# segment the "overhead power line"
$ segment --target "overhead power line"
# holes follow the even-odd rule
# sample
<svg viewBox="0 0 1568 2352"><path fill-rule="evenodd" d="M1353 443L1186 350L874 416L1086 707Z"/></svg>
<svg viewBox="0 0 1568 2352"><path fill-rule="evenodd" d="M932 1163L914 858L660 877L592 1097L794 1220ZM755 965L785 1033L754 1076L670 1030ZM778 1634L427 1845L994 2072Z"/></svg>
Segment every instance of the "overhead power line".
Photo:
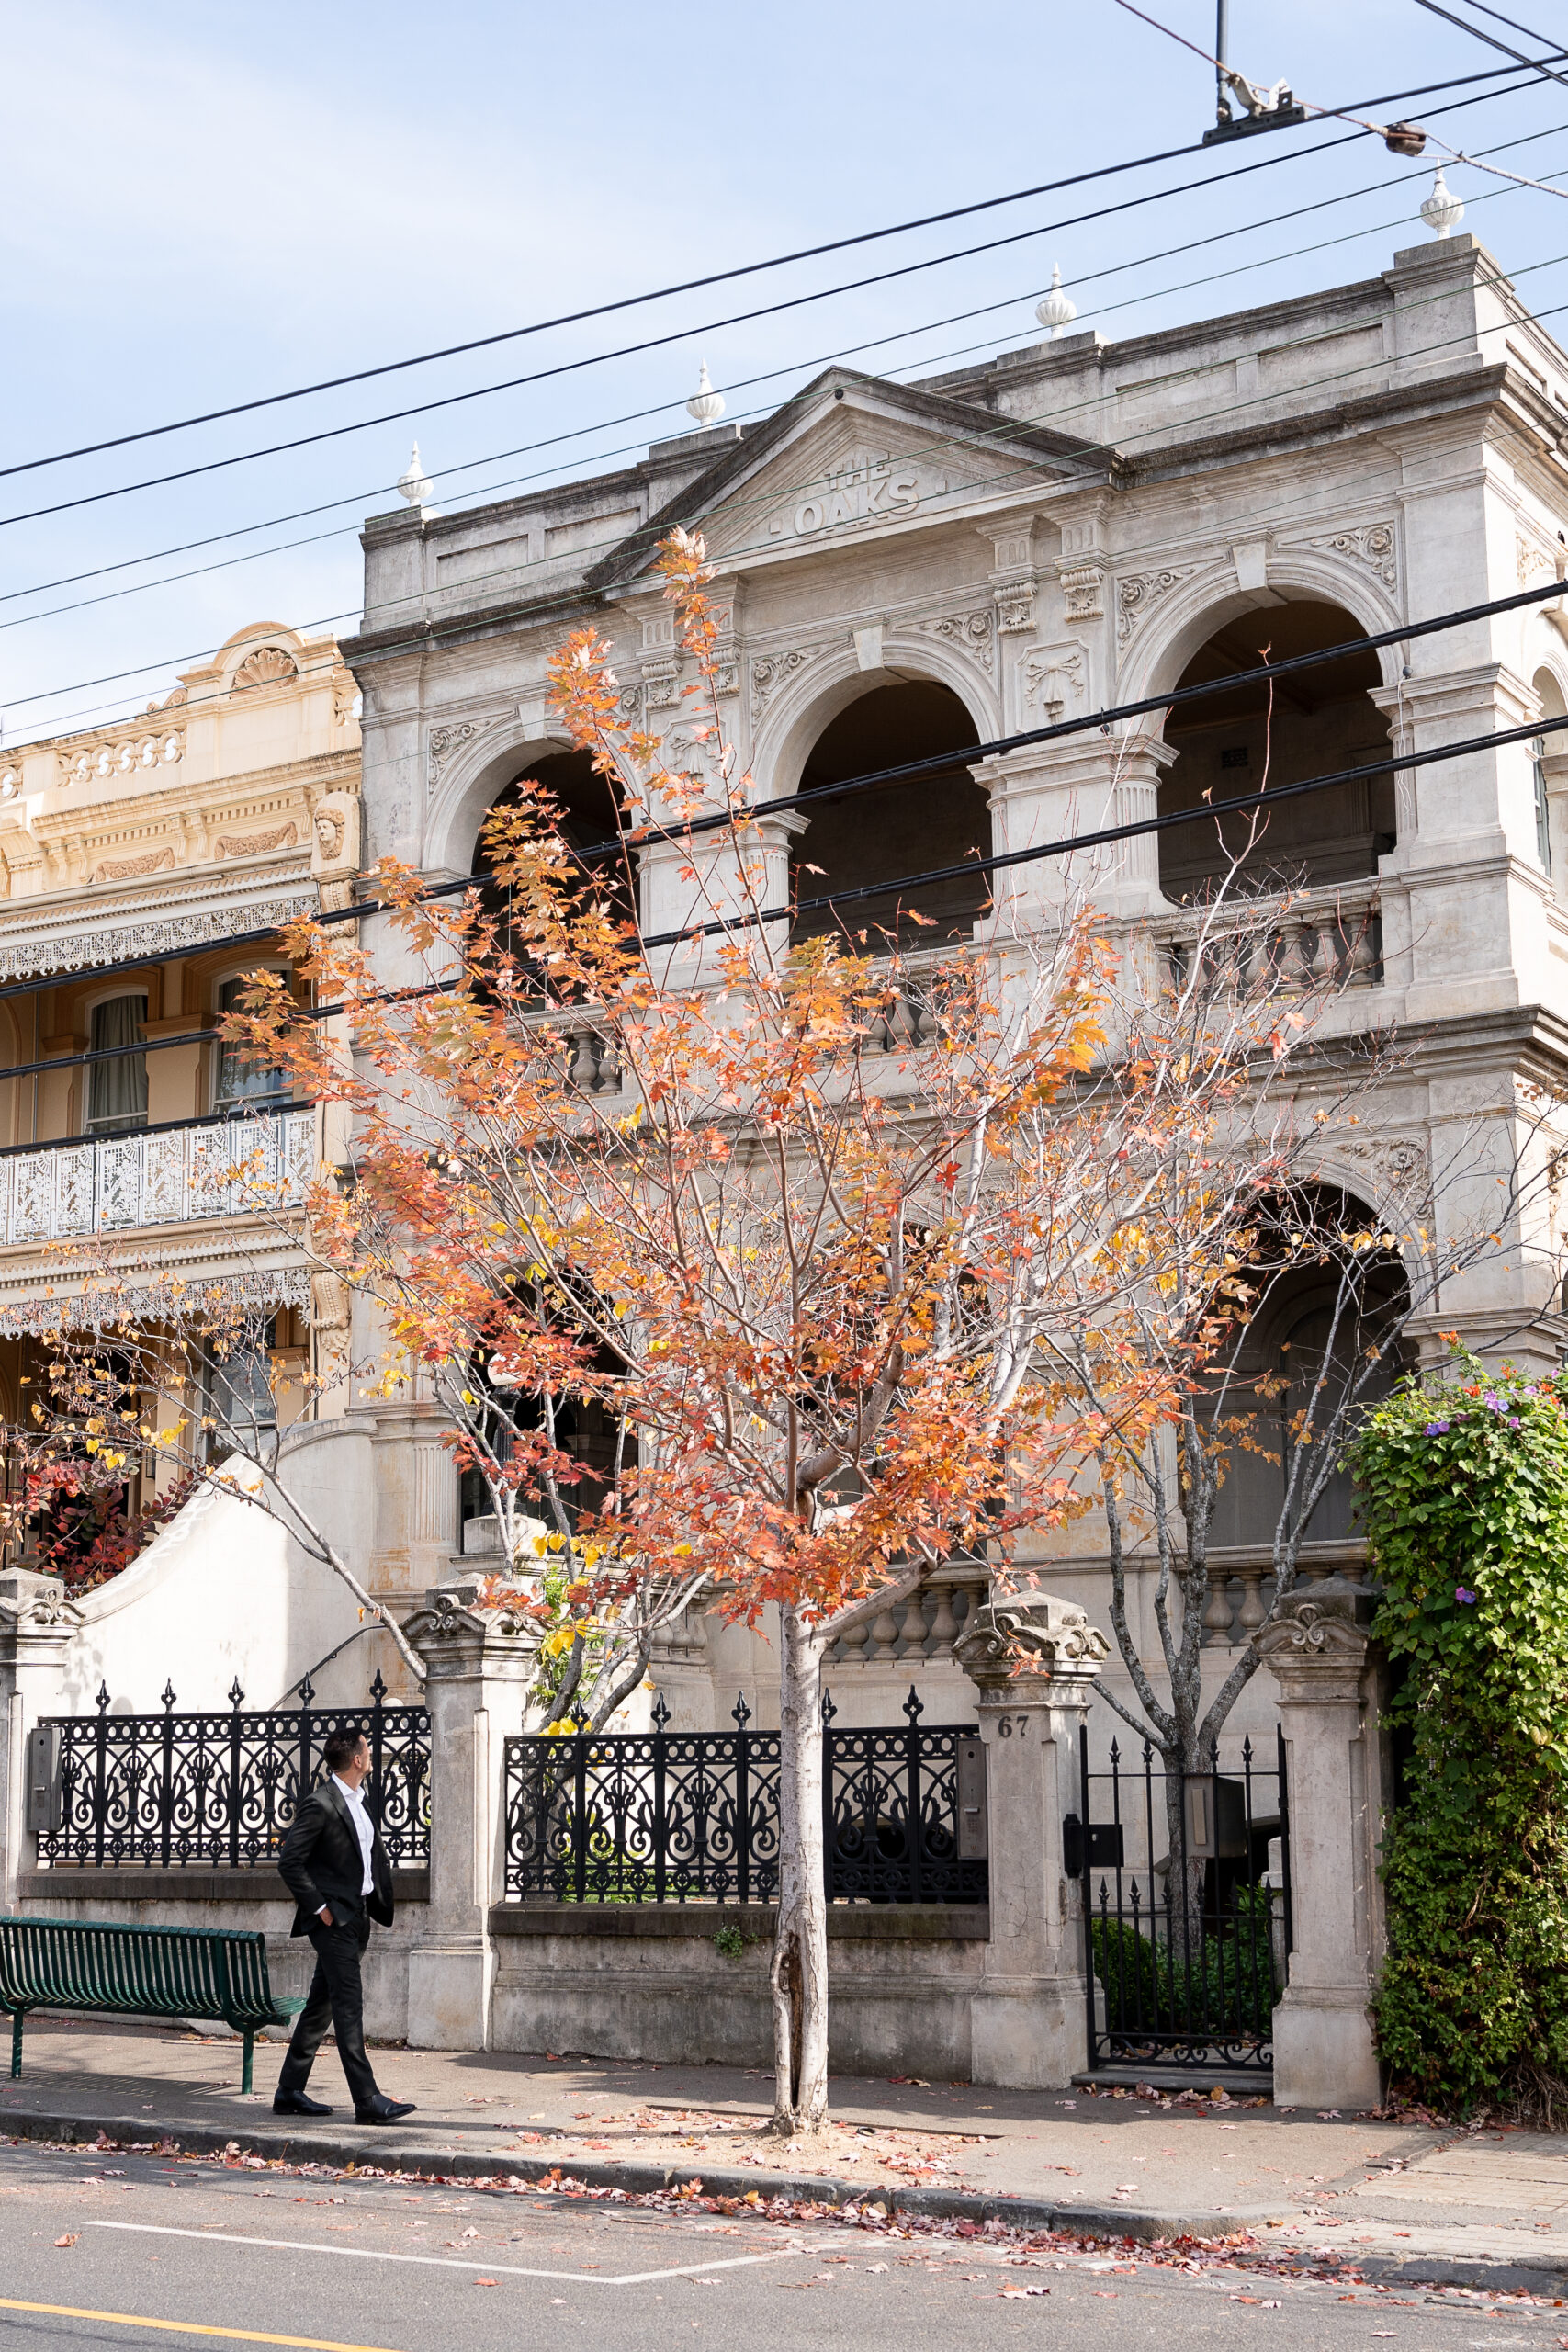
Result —
<svg viewBox="0 0 1568 2352"><path fill-rule="evenodd" d="M716 320L707 321L604 352L566 361L509 379L419 401L390 412L215 458L153 477L150 477L0 517L0 528L120 498L145 490L198 477L387 424L429 414L439 410L516 390L620 358L636 356L682 342L693 342L736 325L775 315L905 277L1071 228L1196 190L1227 186L1233 181L1300 157L1303 153L1320 154L1371 135L1374 127L1358 123L1338 138L1324 141L1309 151L1294 150L1258 157L1216 178L1210 176L1150 192L1057 221L1013 232L972 245L794 297L784 298ZM1531 84L1515 85L1512 90L1484 93L1482 98L1456 102L1456 107L1480 103L1492 96L1511 95ZM1143 163L1161 162L1184 153L1202 152L1201 141L1197 147L1168 151L1167 154L1139 160ZM718 274L718 279L690 281L695 286L749 274L748 270ZM1127 166L1104 167L1100 172L1079 175L1079 179L1101 176ZM611 310L631 306L632 301L655 298L627 298L626 302L608 306ZM987 200L988 204L1021 200L1015 198ZM29 462L33 464L62 462L64 458ZM1383 104L1387 98L1359 102L1365 104ZM1455 109L1432 109L1431 119L1438 113ZM522 329L513 333L525 334L542 330ZM121 437L130 441L146 435L130 435ZM1406 91L1393 96L1419 95ZM861 243L866 239L851 239L847 243Z"/></svg>
<svg viewBox="0 0 1568 2352"><path fill-rule="evenodd" d="M846 907L905 894L931 884L1002 872L1254 809L1380 774L1425 767L1568 730L1568 715L1363 764L1284 786L1264 786L1253 792L1003 853L997 853L754 911L744 911L644 936L644 949L668 947L815 914L841 912ZM213 1032L199 1031L135 1045L107 1047L0 1069L0 1081L210 1042ZM450 980L380 992L361 1003L404 1003L457 990ZM347 1000L295 1010L301 1022L332 1018L358 1008Z"/></svg>
<svg viewBox="0 0 1568 2352"><path fill-rule="evenodd" d="M666 299L908 233L1205 151L1197 141L900 221L874 231L856 233L664 286L314 382L108 437L62 451L0 467L0 478L42 469L405 370L649 304ZM1385 105L1461 86L1515 70L1507 67L1354 102L1359 107ZM1551 70L1541 61L1517 60L1538 74ZM1560 43L1551 53L1564 54Z"/></svg>
<svg viewBox="0 0 1568 2352"><path fill-rule="evenodd" d="M571 854L586 865L660 840L685 840L889 783L951 770L955 765L1096 730L1107 732L1115 722L1257 686L1362 651L1371 651L1568 595L1568 579L1321 649L1134 702L1113 706L1045 726L862 775L729 811L686 820L675 829L643 829L621 840L589 845ZM201 943L192 953L224 953L276 941L277 925ZM493 873L481 870L422 890L418 903L431 903L494 882ZM385 900L373 898L310 917L319 928L389 912ZM44 973L0 988L0 1001L61 986L73 976ZM167 955L151 955L93 967L94 980L167 962ZM202 1032L139 1047L97 1049L101 1057L160 1049L165 1042L183 1046L212 1033ZM38 1066L45 1069L75 1066L69 1058L55 1058ZM1218 813L1214 805L1191 812L1200 818ZM0 1077L33 1073L28 1070L0 1072ZM1551 731L1544 725L1525 733Z"/></svg>
<svg viewBox="0 0 1568 2352"><path fill-rule="evenodd" d="M204 650L138 665L126 671L12 698L10 707L17 710L32 703L144 674L150 670L203 659ZM400 650L399 646L430 648L473 627L473 615L466 613L442 624L419 619L409 625L411 634L377 649L383 654ZM580 582L555 599L521 599L513 608L513 616L538 622L551 610L582 606L588 593ZM994 426L978 422L967 438L997 444L1019 439L1036 429L1037 420L1010 418ZM1227 401L1220 411L1186 415L1181 421L1185 433L1216 415L1232 419L1252 407L1267 404L1272 394L1263 393L1246 402ZM1157 435L1164 427L1154 425L1117 441L1084 442L1079 447L1082 457L1108 454ZM1299 392L1346 381L1349 378L1386 364L1381 357L1338 370L1294 388ZM1470 343L1470 335L1441 338L1431 345L1416 347L1404 355L1406 362ZM1309 334L1274 345L1275 351L1308 347L1317 341L1336 341L1337 331L1315 329ZM1407 316L1416 310L1447 300L1447 289L1438 290L1395 308L1398 315ZM644 525L606 543L606 548L634 545L640 537L651 552L650 526ZM354 616L351 611L318 616L304 627L323 628ZM1513 272L1514 279L1568 259L1567 253ZM493 577L512 577L535 568L533 561L506 564ZM1532 313L1538 322L1549 319L1568 307L1568 303ZM952 443L952 436L927 435L921 446L929 447L932 441ZM1512 282L1500 275L1482 284L1494 286ZM489 626L506 615L492 613L485 616ZM964 486L969 494L988 485L971 483ZM742 510L747 501L731 502L730 512ZM743 547L728 550L731 560L747 550ZM990 486L1012 478L1010 473L995 477ZM1094 408L1100 403L1091 398L1086 404ZM578 552L592 556L592 547ZM660 530L669 527L666 521L659 526ZM1058 416L1075 412L1056 411ZM399 603L415 600L400 597Z"/></svg>
<svg viewBox="0 0 1568 2352"><path fill-rule="evenodd" d="M1210 246L1427 178L1423 168L1220 230L1073 277L1075 289ZM335 510L394 490L395 484L382 481L352 498L333 501L62 577L0 594L0 605L82 582ZM348 536L362 527L357 520L293 540L237 554L174 575L163 575L1 621L2 632L295 550ZM1042 288L1036 284L1023 292L773 368L754 376L725 379L716 389L728 395L745 391L801 369L820 368L952 325L962 324L1032 300ZM1398 219L1371 223L1304 246L1234 264L1201 278L1159 286L1095 310L1099 318L1200 287L1214 284L1404 226ZM679 396L446 469L436 474L437 486L490 465L668 414L677 407ZM886 372L947 367L987 347L981 345L888 364ZM460 493L474 498L491 497L547 478L558 468L547 467ZM1495 155L1562 134L1568 125L1561 122L1481 151ZM1470 209L1518 192L1518 183L1511 182L1472 198ZM593 452L592 465L638 454L640 443ZM739 412L730 422L745 422L776 413L773 404Z"/></svg>

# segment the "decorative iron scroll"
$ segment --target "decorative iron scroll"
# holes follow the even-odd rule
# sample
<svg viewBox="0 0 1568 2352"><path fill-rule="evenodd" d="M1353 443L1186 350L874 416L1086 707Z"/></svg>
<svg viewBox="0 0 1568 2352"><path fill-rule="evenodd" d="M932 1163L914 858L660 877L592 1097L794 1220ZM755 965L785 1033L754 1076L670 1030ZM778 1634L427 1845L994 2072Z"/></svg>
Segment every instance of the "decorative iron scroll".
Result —
<svg viewBox="0 0 1568 2352"><path fill-rule="evenodd" d="M425 1865L429 1859L430 1716L423 1706L388 1706L378 1671L367 1707L311 1708L312 1686L305 1679L299 1709L245 1713L237 1677L230 1691L230 1713L176 1713L173 1687L165 1685L161 1715L110 1715L107 1685L98 1692L96 1718L56 1718L50 1726L60 1735L60 1827L38 1837L39 1868L242 1869L272 1864L300 1800L323 1777L322 1745L333 1730L361 1728L369 1740L373 1760L364 1792L394 1868Z"/></svg>
<svg viewBox="0 0 1568 2352"><path fill-rule="evenodd" d="M779 1881L779 1735L750 1728L750 1713L742 1698L733 1711L735 1732L671 1733L662 1698L650 1733L510 1736L503 1756L507 1898L610 1903L767 1902L777 1899ZM922 1726L920 1703L911 1688L904 1726L835 1730L831 1702L824 1698L824 1828L829 1899L879 1903L984 1903L987 1892L986 1861L958 1860L957 1745L975 1726Z"/></svg>

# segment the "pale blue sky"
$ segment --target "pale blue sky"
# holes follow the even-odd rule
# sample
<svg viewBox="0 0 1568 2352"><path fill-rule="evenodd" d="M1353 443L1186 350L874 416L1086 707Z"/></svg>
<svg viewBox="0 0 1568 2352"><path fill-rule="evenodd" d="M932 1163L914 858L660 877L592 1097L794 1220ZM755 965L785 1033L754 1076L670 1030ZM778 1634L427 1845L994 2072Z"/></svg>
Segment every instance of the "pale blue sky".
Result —
<svg viewBox="0 0 1568 2352"><path fill-rule="evenodd" d="M272 4L263 12L145 0L137 8L8 3L0 17L11 72L0 259L7 463L807 243L1196 139L1213 119L1212 72L1107 0L1064 5L800 0L789 10L537 6ZM833 353L916 329L854 363L900 374L1034 339L1032 306L1058 260L1087 324L1117 338L1371 274L1427 234L1414 216L1429 181L1370 141L1318 154L1337 127L1323 124L785 272L0 484L0 517L673 330L666 349L0 532L0 708L6 742L137 707L243 624L263 617L311 626L357 606L359 516L385 506L416 434L444 509L539 470L594 471L683 426L701 351L719 385L775 369L770 383L729 394L731 415L765 411ZM1330 107L1502 62L1408 0L1232 0L1234 62ZM1461 166L1450 175L1479 233L1540 311L1568 302L1568 202L1500 185ZM1249 164L1288 147L1300 160L852 294L734 327L709 325L731 311ZM1568 89L1550 85L1453 115L1404 107L1466 149L1553 130L1499 159L1568 187ZM161 550L338 499L333 511L178 557ZM1151 12L1208 46L1213 0L1152 0ZM1563 0L1509 1L1544 33L1565 32ZM138 568L51 590L61 576L151 556ZM1162 249L1240 226L1244 233L1171 260ZM1354 200L1268 226L1269 217L1356 190ZM565 447L502 457L552 435L582 432ZM1001 307L963 326L934 323L981 303ZM30 618L132 585L138 593Z"/></svg>

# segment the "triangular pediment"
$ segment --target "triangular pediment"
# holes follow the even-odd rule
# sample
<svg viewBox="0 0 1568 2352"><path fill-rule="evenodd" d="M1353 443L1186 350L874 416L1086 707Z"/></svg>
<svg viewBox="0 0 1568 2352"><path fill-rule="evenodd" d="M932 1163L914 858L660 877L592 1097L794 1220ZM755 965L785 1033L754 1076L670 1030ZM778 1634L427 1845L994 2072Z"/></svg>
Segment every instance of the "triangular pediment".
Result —
<svg viewBox="0 0 1568 2352"><path fill-rule="evenodd" d="M595 586L628 585L650 567L653 544L664 524L700 527L714 562L741 569L822 546L1010 502L1032 491L1077 489L1108 478L1108 456L1104 449L959 401L837 369L799 396L692 482L628 546L604 560L591 577Z"/></svg>

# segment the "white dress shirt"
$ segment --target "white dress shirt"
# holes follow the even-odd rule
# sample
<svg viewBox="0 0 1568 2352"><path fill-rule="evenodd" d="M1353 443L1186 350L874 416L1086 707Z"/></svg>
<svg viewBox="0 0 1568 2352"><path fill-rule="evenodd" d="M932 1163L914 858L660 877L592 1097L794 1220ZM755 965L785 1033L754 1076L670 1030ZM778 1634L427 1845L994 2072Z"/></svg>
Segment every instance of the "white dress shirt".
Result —
<svg viewBox="0 0 1568 2352"><path fill-rule="evenodd" d="M360 1786L351 1786L333 1773L333 1782L347 1803L361 1850L363 1873L361 1894L367 1895L373 1889L372 1852L373 1831Z"/></svg>

